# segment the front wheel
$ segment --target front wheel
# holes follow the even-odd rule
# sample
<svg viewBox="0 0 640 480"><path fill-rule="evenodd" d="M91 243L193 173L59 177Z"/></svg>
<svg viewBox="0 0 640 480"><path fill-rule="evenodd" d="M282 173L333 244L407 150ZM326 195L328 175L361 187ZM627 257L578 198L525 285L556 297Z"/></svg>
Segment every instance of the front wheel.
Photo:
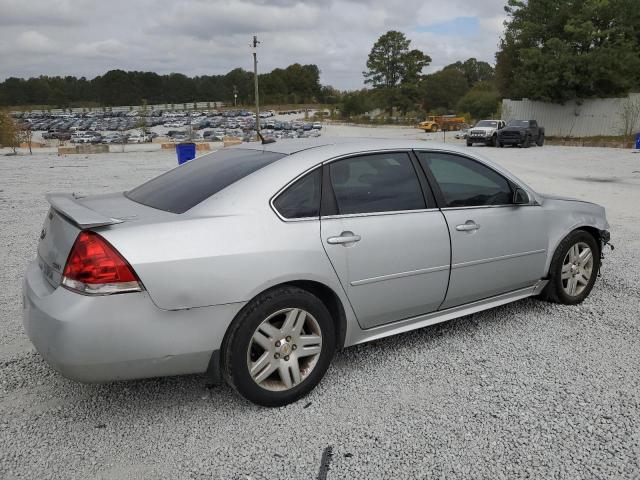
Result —
<svg viewBox="0 0 640 480"><path fill-rule="evenodd" d="M320 381L326 372L335 351L335 329L330 313L322 302L309 291L287 286L265 292L250 302L238 315L230 327L222 348L223 372L228 383L245 398L257 404L272 407L282 406L297 400L311 391Z"/></svg>
<svg viewBox="0 0 640 480"><path fill-rule="evenodd" d="M466 143L467 147L471 147L473 144L471 141L467 140Z"/></svg>
<svg viewBox="0 0 640 480"><path fill-rule="evenodd" d="M581 303L590 293L595 283L600 266L600 249L594 237L584 230L576 230L562 240L553 256L549 272L549 282L541 294L543 299L558 303L573 305Z"/></svg>
<svg viewBox="0 0 640 480"><path fill-rule="evenodd" d="M536 142L536 145L540 147L544 146L545 138L544 134L540 134Z"/></svg>

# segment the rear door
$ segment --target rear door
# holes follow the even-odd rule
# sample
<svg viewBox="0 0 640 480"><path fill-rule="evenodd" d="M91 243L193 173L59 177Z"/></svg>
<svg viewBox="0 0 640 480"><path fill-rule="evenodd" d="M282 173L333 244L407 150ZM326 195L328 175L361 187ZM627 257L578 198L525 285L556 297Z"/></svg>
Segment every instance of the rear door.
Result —
<svg viewBox="0 0 640 480"><path fill-rule="evenodd" d="M418 178L417 164L409 152L385 152L357 156L336 160L325 165L323 171L323 214L321 218L321 238L325 249L362 327L369 328L436 310L445 298L449 274L450 250L449 236L443 214L436 208L432 195L425 190L426 180Z"/></svg>
<svg viewBox="0 0 640 480"><path fill-rule="evenodd" d="M544 212L539 205L513 205L513 187L510 181L486 165L470 158L455 154L439 152L419 152L418 157L435 188L450 230L452 251L451 277L446 299L441 308L448 308L531 286L543 277L547 242Z"/></svg>

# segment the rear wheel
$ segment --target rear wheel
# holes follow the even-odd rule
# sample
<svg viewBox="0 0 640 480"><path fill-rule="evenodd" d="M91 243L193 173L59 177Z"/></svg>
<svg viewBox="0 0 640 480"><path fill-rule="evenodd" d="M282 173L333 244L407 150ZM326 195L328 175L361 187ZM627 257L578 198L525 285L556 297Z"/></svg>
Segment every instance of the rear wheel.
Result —
<svg viewBox="0 0 640 480"><path fill-rule="evenodd" d="M559 245L552 260L549 272L549 282L541 295L542 298L553 302L571 305L581 303L590 293L595 283L600 264L600 249L596 240L591 234L583 230L576 230L567 236Z"/></svg>
<svg viewBox="0 0 640 480"><path fill-rule="evenodd" d="M271 407L282 406L297 400L313 389L320 381L328 368L335 349L335 329L330 314L324 304L309 291L287 286L268 291L251 301L238 315L231 326L222 347L223 371L227 382L243 396L254 403Z"/></svg>

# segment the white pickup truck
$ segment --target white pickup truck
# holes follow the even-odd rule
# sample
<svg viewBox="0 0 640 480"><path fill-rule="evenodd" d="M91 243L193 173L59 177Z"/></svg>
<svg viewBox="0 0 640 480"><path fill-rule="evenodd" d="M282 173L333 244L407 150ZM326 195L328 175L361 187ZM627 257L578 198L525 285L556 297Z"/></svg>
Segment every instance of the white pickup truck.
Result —
<svg viewBox="0 0 640 480"><path fill-rule="evenodd" d="M488 146L496 146L497 134L498 130L504 128L506 124L504 120L481 120L473 127L469 129L466 139L466 143L468 147L472 146L475 143L482 143Z"/></svg>

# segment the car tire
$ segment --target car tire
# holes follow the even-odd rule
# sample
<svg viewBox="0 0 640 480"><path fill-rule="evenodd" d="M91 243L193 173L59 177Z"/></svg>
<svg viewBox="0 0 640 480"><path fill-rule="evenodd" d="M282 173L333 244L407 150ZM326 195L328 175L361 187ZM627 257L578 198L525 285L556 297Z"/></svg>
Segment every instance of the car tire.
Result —
<svg viewBox="0 0 640 480"><path fill-rule="evenodd" d="M473 142L467 140L466 144L467 146L468 147L472 147L473 143Z"/></svg>
<svg viewBox="0 0 640 480"><path fill-rule="evenodd" d="M496 142L496 146L499 148L503 148L504 146L504 145L501 141L497 140Z"/></svg>
<svg viewBox="0 0 640 480"><path fill-rule="evenodd" d="M522 144L522 148L530 148L531 144L531 138L528 134L525 138L523 143Z"/></svg>
<svg viewBox="0 0 640 480"><path fill-rule="evenodd" d="M309 393L320 381L328 369L336 348L335 326L328 310L321 300L306 290L291 286L283 286L264 292L247 304L236 317L229 328L221 347L222 372L227 383L246 399L259 405L270 407L280 407L295 401ZM299 356L304 349L306 356Z"/></svg>
<svg viewBox="0 0 640 480"><path fill-rule="evenodd" d="M544 146L545 138L544 134L540 134L536 142L536 145L540 147Z"/></svg>
<svg viewBox="0 0 640 480"><path fill-rule="evenodd" d="M583 230L575 230L561 241L556 250L552 259L549 271L549 281L539 298L555 303L573 305L581 303L590 293L595 283L600 267L600 247L594 236Z"/></svg>

